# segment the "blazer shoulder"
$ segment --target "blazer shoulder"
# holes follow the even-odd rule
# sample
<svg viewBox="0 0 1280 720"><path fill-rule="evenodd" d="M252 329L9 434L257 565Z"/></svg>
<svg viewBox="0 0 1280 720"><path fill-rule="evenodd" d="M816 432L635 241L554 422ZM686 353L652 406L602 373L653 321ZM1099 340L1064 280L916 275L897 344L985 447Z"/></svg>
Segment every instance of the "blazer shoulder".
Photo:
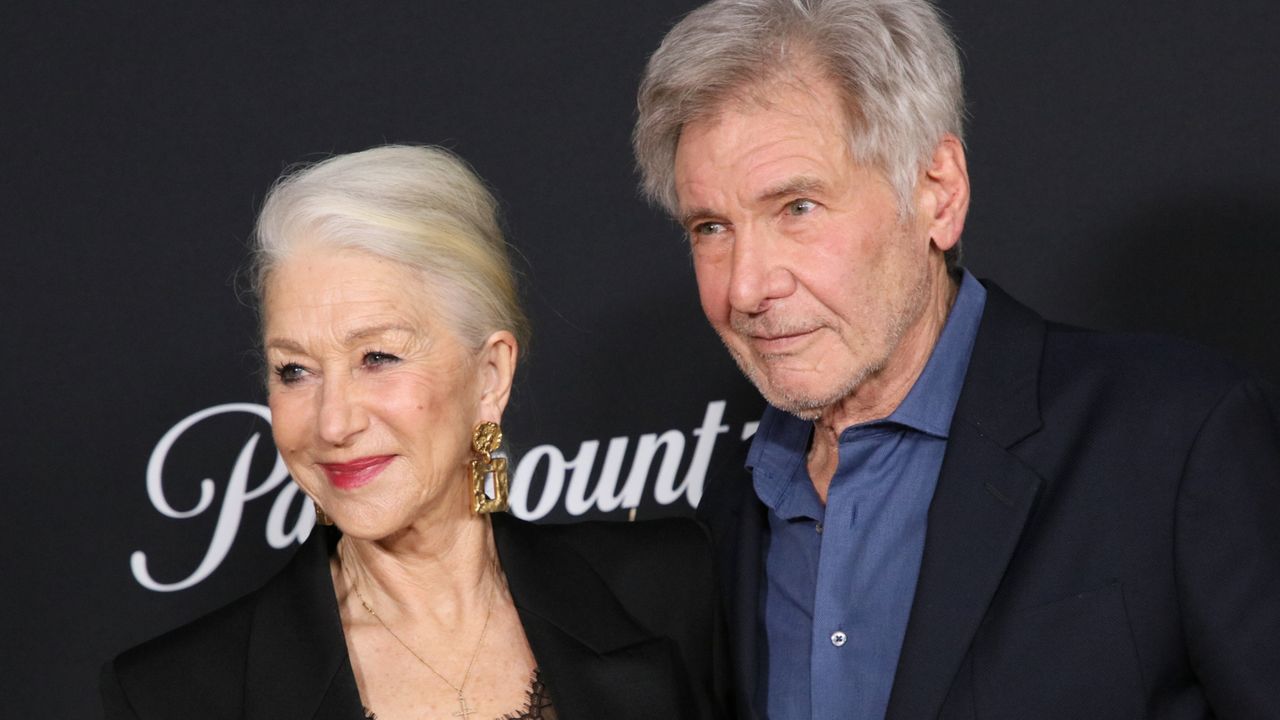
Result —
<svg viewBox="0 0 1280 720"><path fill-rule="evenodd" d="M1091 330L1042 318L1039 314L1014 299L992 282L986 282L988 297L966 384L972 380L974 366L989 370L981 379L985 385L999 386L1014 378L1039 376L1040 390L1050 392L1135 394L1148 397L1164 396L1180 401L1195 402L1198 397L1214 402L1235 385L1249 379L1250 373L1222 353L1193 342L1159 334Z"/></svg>
<svg viewBox="0 0 1280 720"><path fill-rule="evenodd" d="M709 536L701 524L691 518L665 518L635 522L593 521L565 524L529 525L525 532L539 535L545 549L557 544L562 550L557 553L543 553L543 562L564 557L565 550L584 562L634 618L653 631L668 625L672 618L683 616L682 622L695 622L712 611L715 595L712 554ZM555 566L547 566L545 572L555 573Z"/></svg>
<svg viewBox="0 0 1280 720"><path fill-rule="evenodd" d="M110 718L134 716L129 714L111 714L113 707L130 706L142 717L173 717L208 718L241 717L246 691L254 684L250 668L253 657L283 651L300 624L319 632L331 613L322 592L330 586L326 555L337 537L335 533L314 532L283 567L254 590L205 615L121 653L104 667L101 679L102 696Z"/></svg>
<svg viewBox="0 0 1280 720"><path fill-rule="evenodd" d="M659 583L665 578L681 582L699 574L711 565L710 541L706 529L692 518L675 517L634 522L590 521L558 525L538 526L540 530L566 544L582 557L606 580L638 575Z"/></svg>
<svg viewBox="0 0 1280 720"><path fill-rule="evenodd" d="M132 716L112 714L122 706L128 705L141 717L163 717L187 709L202 708L199 717L236 717L243 705L238 689L245 687L244 675L255 602L260 589L195 620L125 651L104 666L101 677L101 687L108 718Z"/></svg>
<svg viewBox="0 0 1280 720"><path fill-rule="evenodd" d="M1191 342L1164 335L1090 331L1049 322L1042 365L1042 387L1052 391L1114 398L1151 411L1161 408L1207 412L1235 387L1256 381L1248 371L1220 352Z"/></svg>

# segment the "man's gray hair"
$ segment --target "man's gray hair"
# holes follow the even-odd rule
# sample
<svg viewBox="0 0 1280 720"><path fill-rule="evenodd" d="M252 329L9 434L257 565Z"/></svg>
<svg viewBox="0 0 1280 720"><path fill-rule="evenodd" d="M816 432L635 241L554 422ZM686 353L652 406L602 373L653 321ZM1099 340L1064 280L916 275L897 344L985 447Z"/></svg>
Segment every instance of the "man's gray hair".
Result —
<svg viewBox="0 0 1280 720"><path fill-rule="evenodd" d="M638 118L633 135L633 146L646 196L675 216L678 211L674 179L674 159L682 128L688 123L716 115L731 100L752 99L752 91L771 80L816 69L832 82L842 97L853 162L880 169L893 184L903 216L908 216L919 169L928 165L935 148L947 132L963 138L964 103L959 52L937 9L928 0L715 0L690 13L671 30L649 60L638 94Z"/></svg>

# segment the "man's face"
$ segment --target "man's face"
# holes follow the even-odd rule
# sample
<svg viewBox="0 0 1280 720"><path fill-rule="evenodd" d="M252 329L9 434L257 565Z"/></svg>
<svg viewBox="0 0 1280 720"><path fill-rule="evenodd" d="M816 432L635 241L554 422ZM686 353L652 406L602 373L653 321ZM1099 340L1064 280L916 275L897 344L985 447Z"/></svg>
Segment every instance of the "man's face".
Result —
<svg viewBox="0 0 1280 720"><path fill-rule="evenodd" d="M883 372L891 374L901 341L918 322L930 298L932 283L928 227L919 220L901 221L895 193L882 172L853 164L846 143L846 128L835 91L824 80L806 84L778 82L767 87L768 106L731 102L713 117L684 126L674 162L681 223L689 233L702 308L738 364L771 404L803 417L814 417Z"/></svg>

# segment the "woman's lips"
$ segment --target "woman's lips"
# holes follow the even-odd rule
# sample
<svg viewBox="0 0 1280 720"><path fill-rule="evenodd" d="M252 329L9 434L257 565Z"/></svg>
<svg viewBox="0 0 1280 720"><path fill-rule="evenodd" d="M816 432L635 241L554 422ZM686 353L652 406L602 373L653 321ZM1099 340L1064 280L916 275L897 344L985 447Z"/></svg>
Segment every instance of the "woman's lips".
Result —
<svg viewBox="0 0 1280 720"><path fill-rule="evenodd" d="M360 487L372 481L395 456L391 455L365 457L344 463L324 463L320 464L332 485L340 489L348 490Z"/></svg>

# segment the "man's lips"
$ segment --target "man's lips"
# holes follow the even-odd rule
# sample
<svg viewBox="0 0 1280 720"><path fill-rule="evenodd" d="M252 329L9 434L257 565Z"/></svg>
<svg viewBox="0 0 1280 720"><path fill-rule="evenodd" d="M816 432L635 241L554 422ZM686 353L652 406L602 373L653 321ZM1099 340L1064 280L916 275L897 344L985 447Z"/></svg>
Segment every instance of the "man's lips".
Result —
<svg viewBox="0 0 1280 720"><path fill-rule="evenodd" d="M811 329L772 334L754 334L750 336L750 343L757 351L763 354L774 354L783 353L794 350L807 341L815 333L817 329Z"/></svg>
<svg viewBox="0 0 1280 720"><path fill-rule="evenodd" d="M364 457L344 463L324 463L320 464L332 485L340 489L348 490L360 487L370 482L394 459L394 455Z"/></svg>

